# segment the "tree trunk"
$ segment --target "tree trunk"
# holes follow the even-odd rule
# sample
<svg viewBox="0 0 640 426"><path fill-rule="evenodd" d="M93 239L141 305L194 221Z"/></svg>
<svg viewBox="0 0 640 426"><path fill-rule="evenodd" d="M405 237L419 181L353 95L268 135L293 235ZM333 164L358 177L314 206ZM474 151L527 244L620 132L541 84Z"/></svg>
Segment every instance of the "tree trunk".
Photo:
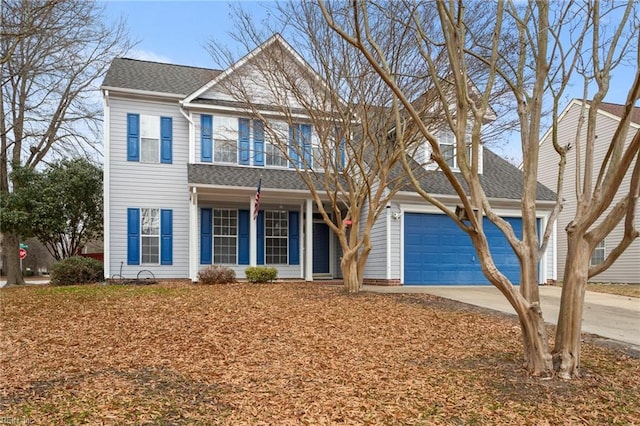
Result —
<svg viewBox="0 0 640 426"><path fill-rule="evenodd" d="M553 371L552 357L549 348L548 341L548 337L540 306L537 302L523 307L524 309L518 314L522 332L524 357L525 368L535 376L542 376L551 375Z"/></svg>
<svg viewBox="0 0 640 426"><path fill-rule="evenodd" d="M554 369L561 378L568 379L579 376L581 341L581 329L585 290L588 277L590 254L589 246L583 238L568 236L568 247L562 289L558 322L556 330L555 345L553 353L553 361Z"/></svg>
<svg viewBox="0 0 640 426"><path fill-rule="evenodd" d="M7 262L6 266L7 272L7 285L15 284L22 285L25 283L20 267L19 250L20 236L11 232L6 232L3 236L3 243Z"/></svg>
<svg viewBox="0 0 640 426"><path fill-rule="evenodd" d="M361 286L361 282L360 278L358 274L358 265L357 258L352 255L344 255L341 260L341 268L343 277L343 281L345 290L349 293L356 293L360 291Z"/></svg>

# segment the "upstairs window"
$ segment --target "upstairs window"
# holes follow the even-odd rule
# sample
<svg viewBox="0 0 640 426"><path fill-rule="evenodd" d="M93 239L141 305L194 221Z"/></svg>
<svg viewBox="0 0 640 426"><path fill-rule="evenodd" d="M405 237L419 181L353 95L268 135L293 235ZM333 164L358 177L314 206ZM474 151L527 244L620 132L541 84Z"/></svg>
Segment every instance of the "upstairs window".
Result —
<svg viewBox="0 0 640 426"><path fill-rule="evenodd" d="M172 126L172 118L129 113L127 116L127 160L130 161L150 163L159 163L172 164L172 139L173 135Z"/></svg>
<svg viewBox="0 0 640 426"><path fill-rule="evenodd" d="M266 165L276 167L288 167L288 162L284 153L279 149L279 143L286 143L288 136L288 127L286 123L282 122L274 122L270 123L271 130L265 133L265 137Z"/></svg>
<svg viewBox="0 0 640 426"><path fill-rule="evenodd" d="M442 130L435 133L436 138L440 151L449 167L455 171L459 170L459 160L457 155L456 138L453 132L449 130ZM430 159L431 147L426 141L421 148L416 151L416 160L424 164L427 169L435 169L438 167L436 163ZM479 158L478 171L482 174L483 166L483 148L481 144L478 151ZM470 144L467 147L467 159L470 163L472 156L472 148Z"/></svg>
<svg viewBox="0 0 640 426"><path fill-rule="evenodd" d="M158 163L160 154L160 117L154 116L140 115L140 162Z"/></svg>
<svg viewBox="0 0 640 426"><path fill-rule="evenodd" d="M238 164L238 119L234 117L216 116L214 123L213 137L214 153L214 162Z"/></svg>
<svg viewBox="0 0 640 426"><path fill-rule="evenodd" d="M456 141L455 135L449 130L441 130L436 135L440 151L442 154L445 160L450 167L456 167L455 149Z"/></svg>

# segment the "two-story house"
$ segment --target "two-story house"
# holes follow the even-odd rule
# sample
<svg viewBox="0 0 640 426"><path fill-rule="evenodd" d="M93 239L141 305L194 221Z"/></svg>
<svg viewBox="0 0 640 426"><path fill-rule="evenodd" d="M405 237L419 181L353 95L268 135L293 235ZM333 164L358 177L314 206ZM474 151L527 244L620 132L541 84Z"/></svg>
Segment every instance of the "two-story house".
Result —
<svg viewBox="0 0 640 426"><path fill-rule="evenodd" d="M576 213L577 204L576 191L576 150L568 152L562 191L564 202L564 207L557 220L557 277L561 280L564 274L567 248L567 237L565 229ZM594 162L596 170L592 180L595 185L598 171L607 153L610 142L621 120L624 106L611 103L602 103L597 112L595 126L597 139L594 145ZM640 283L640 239L636 239L614 263L610 268L589 280L595 282ZM540 162L538 174L540 182L553 189L557 185L558 161L559 157L553 147L550 128L540 141L540 158L548 161ZM582 111L583 101L579 99L573 99L559 116L557 133L561 144L574 143ZM596 247L591 257L591 265L595 265L603 261L610 252L622 239L624 232L624 220ZM629 131L625 144L626 148L640 129L640 107L636 107L633 113ZM612 204L613 206L630 190L631 170L622 183ZM635 228L640 230L640 215L635 215ZM583 142L586 137L586 126L581 135ZM592 104L587 101L585 105L587 113ZM584 148L582 154L582 163L584 163Z"/></svg>
<svg viewBox="0 0 640 426"><path fill-rule="evenodd" d="M212 264L229 266L243 279L245 267L252 265L276 266L280 277L310 281L321 278L340 278L340 246L317 211L308 189L264 130L264 124L226 93L222 83L234 73L238 73L273 43L284 43L291 60L299 67L310 67L281 37L276 35L227 70L214 70L128 59L115 59L103 82L105 167L105 278L121 273L133 277L141 269L151 270L157 278L197 280L198 271ZM365 282L388 284L487 284L470 241L453 222L425 202L408 186L397 195L378 219L371 234L373 246L365 273ZM508 217L517 232L521 227L519 204L522 192L522 175L518 169L487 149L483 149L482 179L486 190L499 214ZM496 262L516 284L520 280L516 256L499 232L487 223ZM299 122L290 124L266 105L271 128L279 129L286 135L305 135L306 139L315 131L310 121L301 114ZM450 205L456 205L453 189L436 171L424 177L423 186ZM540 225L544 225L554 198L553 192L539 186ZM548 256L540 263L540 282L547 281L553 259ZM452 136L442 133L442 145L453 144ZM255 199L260 181L259 202Z"/></svg>

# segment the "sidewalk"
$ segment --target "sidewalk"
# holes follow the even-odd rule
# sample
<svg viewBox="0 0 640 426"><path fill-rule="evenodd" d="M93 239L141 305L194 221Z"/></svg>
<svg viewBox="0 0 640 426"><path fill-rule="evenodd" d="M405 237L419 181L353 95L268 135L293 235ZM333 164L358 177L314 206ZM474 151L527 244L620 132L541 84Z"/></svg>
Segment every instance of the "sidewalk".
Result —
<svg viewBox="0 0 640 426"><path fill-rule="evenodd" d="M25 281L26 285L42 285L49 284L50 280L48 276L39 276L35 277L25 277ZM4 276L0 276L0 288L4 287L6 284L6 277Z"/></svg>
<svg viewBox="0 0 640 426"><path fill-rule="evenodd" d="M640 351L640 298L621 296L591 292L586 292L584 305L582 331L629 344L636 350ZM363 290L381 293L426 293L470 304L515 315L515 311L500 292L494 286L401 286L397 287L363 286ZM558 317L561 292L561 288L552 286L540 286L540 301L545 321L555 325Z"/></svg>

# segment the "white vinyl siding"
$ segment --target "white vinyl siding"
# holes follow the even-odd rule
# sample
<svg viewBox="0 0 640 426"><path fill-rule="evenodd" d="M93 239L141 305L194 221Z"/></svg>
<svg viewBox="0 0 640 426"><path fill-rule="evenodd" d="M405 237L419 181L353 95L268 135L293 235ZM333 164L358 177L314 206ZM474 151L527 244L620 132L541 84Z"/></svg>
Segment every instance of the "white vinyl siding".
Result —
<svg viewBox="0 0 640 426"><path fill-rule="evenodd" d="M564 207L558 218L557 227L557 279L562 281L564 276L567 248L567 238L565 228L575 215L576 207L575 177L576 173L575 161L576 148L568 152L563 189ZM640 268L638 260L640 256L640 240L636 239L609 269L590 279L590 281L601 282L640 283ZM552 190L556 191L559 158L553 147L551 140L548 136L540 144L540 158L545 160L540 162L538 169L538 177L540 182ZM605 114L598 114L596 133L598 137L596 143L595 163L597 171L605 155L610 141L618 124L617 120ZM558 140L562 145L570 142L575 145L575 131L579 118L581 106L579 102L572 102L561 117L558 129ZM624 231L624 223L620 223L606 238L606 246L609 251L621 241ZM625 193L629 190L631 172L623 180L613 204ZM629 132L625 147L629 144L637 131L637 126L632 125ZM636 216L636 226L640 228L640 216ZM594 176L594 183L597 176L597 172ZM603 217L611 210L607 210Z"/></svg>
<svg viewBox="0 0 640 426"><path fill-rule="evenodd" d="M119 273L121 262L124 262L122 273L125 277L135 277L140 269L149 269L158 278L188 278L188 238L189 199L187 187L188 137L188 122L180 112L178 102L166 103L118 98L112 95L109 99L109 163L104 166L109 169L109 183L104 185L109 193L109 238L104 249L110 251L108 270L108 276ZM160 207L173 210L173 263L170 267L157 264L127 265L127 208L132 206L155 209ZM142 116L161 117L171 117L173 122L173 137L172 164L138 162L134 163L127 161L127 113L134 113ZM160 123L156 127L160 133Z"/></svg>

